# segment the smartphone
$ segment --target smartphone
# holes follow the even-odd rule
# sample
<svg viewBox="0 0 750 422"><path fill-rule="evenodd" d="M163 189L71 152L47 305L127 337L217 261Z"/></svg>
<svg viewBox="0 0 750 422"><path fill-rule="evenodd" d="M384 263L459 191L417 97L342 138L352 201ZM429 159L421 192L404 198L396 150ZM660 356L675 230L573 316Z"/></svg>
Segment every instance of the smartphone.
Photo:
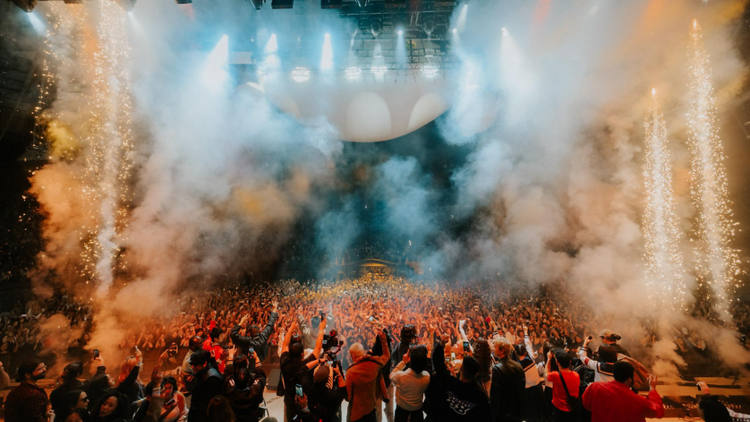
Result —
<svg viewBox="0 0 750 422"><path fill-rule="evenodd" d="M100 355L100 353L98 349L94 349L93 352L93 356L94 358L98 358Z"/></svg>
<svg viewBox="0 0 750 422"><path fill-rule="evenodd" d="M463 348L464 352L468 352L469 350L469 342L467 341L463 341Z"/></svg>
<svg viewBox="0 0 750 422"><path fill-rule="evenodd" d="M296 395L299 397L303 397L304 393L303 392L302 386L300 384L296 384L295 389L296 387Z"/></svg>
<svg viewBox="0 0 750 422"><path fill-rule="evenodd" d="M174 405L176 401L175 398L173 398L171 399L165 403L164 402L164 406L170 406Z"/></svg>
<svg viewBox="0 0 750 422"><path fill-rule="evenodd" d="M700 383L697 383L696 385L699 391L702 391L702 387L701 387Z"/></svg>
<svg viewBox="0 0 750 422"><path fill-rule="evenodd" d="M254 348L252 347L251 346L248 350L248 357L253 356L254 354Z"/></svg>

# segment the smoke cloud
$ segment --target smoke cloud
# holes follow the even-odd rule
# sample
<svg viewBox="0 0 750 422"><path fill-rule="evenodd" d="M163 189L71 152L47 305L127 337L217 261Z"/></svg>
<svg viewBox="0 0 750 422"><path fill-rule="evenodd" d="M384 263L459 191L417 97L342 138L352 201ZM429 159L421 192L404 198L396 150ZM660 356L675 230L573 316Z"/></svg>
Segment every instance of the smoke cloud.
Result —
<svg viewBox="0 0 750 422"><path fill-rule="evenodd" d="M695 216L686 198L685 119L688 35L693 18L700 19L711 56L720 109L731 105L748 70L735 50L734 31L747 2L738 0L711 0L707 6L692 0L591 0L540 2L472 1L453 45L462 70L456 77L451 110L439 119L435 143L417 142L415 134L392 142L413 143L412 148L343 146L333 125L323 118L293 120L269 104L240 74L206 60L220 53L221 37L227 33L230 49L257 51L275 30L299 31L265 10L258 14L244 3L196 2L189 13L171 2L140 1L128 22L133 108L133 169L127 182L129 198L118 218L116 286L102 303L92 347L118 343L121 322L172 311L169 298L191 281L261 269L283 258L289 239L314 238L311 262L333 261L369 234L422 248L417 257L432 276L447 279L497 278L499 290L512 282L534 286L555 281L567 285L579 300L595 308L613 328L635 339L645 333L633 327L632 316L653 320L669 319L644 299L643 246L640 217L643 210L643 120L651 87L655 86L664 102L675 164L675 188L681 225L687 233ZM55 160L34 176L33 190L49 215L44 232L48 247L40 256L39 283L52 271L70 286L86 280L81 276L86 240L102 222L97 202L86 193L90 183L86 161L92 129L89 102L94 88L85 82L96 47L85 42L100 22L95 10L40 4L66 23L50 42L56 58L56 96L47 113ZM657 342L656 353L682 364L667 341ZM690 319L657 324L658 328L680 323L699 331L702 324ZM295 233L294 226L302 220L312 221L308 234ZM324 24L346 26L335 18L325 18ZM736 364L745 351L724 359ZM279 43L281 59L288 44Z"/></svg>

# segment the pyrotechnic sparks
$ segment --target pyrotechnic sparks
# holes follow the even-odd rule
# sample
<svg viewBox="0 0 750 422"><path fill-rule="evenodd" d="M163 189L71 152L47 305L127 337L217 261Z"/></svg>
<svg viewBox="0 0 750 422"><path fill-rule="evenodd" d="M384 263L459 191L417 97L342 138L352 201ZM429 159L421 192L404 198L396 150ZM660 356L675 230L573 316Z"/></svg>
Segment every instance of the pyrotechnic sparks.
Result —
<svg viewBox="0 0 750 422"><path fill-rule="evenodd" d="M677 222L673 197L671 159L667 144L667 133L665 120L657 99L655 89L652 89L653 102L645 121L646 145L646 159L644 167L646 194L643 228L645 242L646 278L650 297L658 309L684 310L686 293L682 267L683 259L679 247L680 233Z"/></svg>
<svg viewBox="0 0 750 422"><path fill-rule="evenodd" d="M688 115L689 145L692 153L691 168L692 184L691 189L692 197L699 214L696 233L697 247L697 276L700 284L708 283L714 296L710 297L720 317L726 321L732 321L728 310L730 301L738 286L738 276L740 272L738 251L730 246L735 233L735 226L727 192L727 178L723 162L725 158L722 143L719 137L711 69L709 56L705 49L700 26L695 19L691 33L690 54L690 104Z"/></svg>
<svg viewBox="0 0 750 422"><path fill-rule="evenodd" d="M58 75L51 70L44 72L50 80L68 85L75 79L84 81L74 102L85 119L74 125L73 132L81 134L84 170L78 176L84 187L81 192L92 214L85 217L92 225L80 229L81 252L80 259L80 276L88 281L99 281L99 293L106 293L113 280L113 271L119 251L117 244L119 234L126 224L129 195L128 186L132 168L131 93L129 73L130 65L126 13L113 2L99 3L99 22L96 32L90 29L91 17L84 5L52 6L53 30L61 33L60 40L47 43L66 43L65 47L49 44L47 49L49 58L45 63L47 69L53 61ZM64 111L45 116L47 121L65 121ZM71 57L59 57L57 52L67 52ZM39 111L42 107L43 98L40 98ZM85 104L85 108L80 111L80 104Z"/></svg>
<svg viewBox="0 0 750 422"><path fill-rule="evenodd" d="M96 269L99 282L99 293L106 293L113 280L113 270L118 252L117 240L119 233L126 224L127 211L125 207L129 199L128 183L132 167L131 100L130 80L129 76L130 64L126 13L113 2L102 2L100 9L101 14L98 27L99 51L96 55L96 69L94 83L97 101L94 118L101 126L96 140L100 143L98 162L100 175L98 183L101 198L100 207L100 227L97 236L100 251Z"/></svg>

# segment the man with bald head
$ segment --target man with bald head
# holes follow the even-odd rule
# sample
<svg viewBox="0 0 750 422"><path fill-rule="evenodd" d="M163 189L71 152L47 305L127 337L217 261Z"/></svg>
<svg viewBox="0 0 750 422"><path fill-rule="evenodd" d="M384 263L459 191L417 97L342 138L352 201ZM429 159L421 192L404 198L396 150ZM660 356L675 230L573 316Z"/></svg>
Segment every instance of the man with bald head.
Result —
<svg viewBox="0 0 750 422"><path fill-rule="evenodd" d="M385 333L379 329L377 335L382 347L383 352L382 356L374 356L366 352L362 344L356 343L350 347L349 352L353 364L349 368L346 374L347 399L349 403L348 422L376 422L376 408L377 398L387 395L385 382L380 369L390 360L390 354Z"/></svg>

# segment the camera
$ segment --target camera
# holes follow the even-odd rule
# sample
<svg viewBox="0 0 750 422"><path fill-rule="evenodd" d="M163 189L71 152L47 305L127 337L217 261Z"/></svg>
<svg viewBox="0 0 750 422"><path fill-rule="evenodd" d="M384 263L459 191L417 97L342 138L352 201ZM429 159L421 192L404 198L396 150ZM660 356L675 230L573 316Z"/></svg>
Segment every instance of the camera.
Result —
<svg viewBox="0 0 750 422"><path fill-rule="evenodd" d="M322 346L324 351L328 351L329 350L333 347L339 344L338 337L337 339L337 334L338 334L336 330L331 330L328 335L324 335Z"/></svg>

